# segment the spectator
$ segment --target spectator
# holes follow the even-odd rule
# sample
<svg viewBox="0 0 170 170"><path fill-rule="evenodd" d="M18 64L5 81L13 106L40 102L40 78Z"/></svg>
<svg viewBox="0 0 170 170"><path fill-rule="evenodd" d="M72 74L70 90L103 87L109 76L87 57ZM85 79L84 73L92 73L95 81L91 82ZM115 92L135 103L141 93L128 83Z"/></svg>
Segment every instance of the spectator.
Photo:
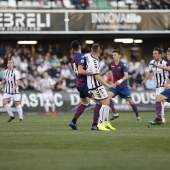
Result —
<svg viewBox="0 0 170 170"><path fill-rule="evenodd" d="M19 67L21 72L26 72L27 74L28 70L28 62L26 58L22 59L22 62L21 62Z"/></svg>
<svg viewBox="0 0 170 170"><path fill-rule="evenodd" d="M27 77L26 73L22 73L21 76L22 81L20 82L22 82L20 86L22 90L24 90L28 88L28 84Z"/></svg>
<svg viewBox="0 0 170 170"><path fill-rule="evenodd" d="M150 75L152 76L148 78L145 84L145 88L149 90L154 89L156 89L156 86L155 81L153 75Z"/></svg>
<svg viewBox="0 0 170 170"><path fill-rule="evenodd" d="M56 43L54 52L54 56L55 54L59 59L63 57L62 51L60 50L59 45L60 44Z"/></svg>
<svg viewBox="0 0 170 170"><path fill-rule="evenodd" d="M139 0L137 1L138 7L138 9L149 9L149 4L147 0Z"/></svg>
<svg viewBox="0 0 170 170"><path fill-rule="evenodd" d="M65 55L64 55L61 62L61 65L67 64L67 65L71 62L67 59L69 58Z"/></svg>
<svg viewBox="0 0 170 170"><path fill-rule="evenodd" d="M40 76L36 76L34 83L34 89L37 91L41 91L41 77Z"/></svg>
<svg viewBox="0 0 170 170"><path fill-rule="evenodd" d="M51 64L49 60L49 56L47 54L44 59L44 63L47 68L50 69L51 69Z"/></svg>
<svg viewBox="0 0 170 170"><path fill-rule="evenodd" d="M28 70L31 72L35 71L36 69L34 58L35 57L30 57L30 62L28 64Z"/></svg>
<svg viewBox="0 0 170 170"><path fill-rule="evenodd" d="M40 45L39 43L38 47L37 52L42 55L44 55L44 49L41 43Z"/></svg>
<svg viewBox="0 0 170 170"><path fill-rule="evenodd" d="M51 66L53 70L56 70L56 66L57 67L61 66L61 64L59 60L56 55L53 55L53 59L51 61Z"/></svg>
<svg viewBox="0 0 170 170"><path fill-rule="evenodd" d="M13 57L12 55L12 59L14 63L15 67L20 67L21 61L21 59L18 53L18 51L15 51Z"/></svg>
<svg viewBox="0 0 170 170"><path fill-rule="evenodd" d="M138 74L139 76L139 62L135 62L133 59L133 61L129 63L129 82L130 88L135 89L136 89L136 87L137 83L141 83L139 81Z"/></svg>
<svg viewBox="0 0 170 170"><path fill-rule="evenodd" d="M38 57L35 62L36 66L40 65L44 60L42 55L40 54L39 53Z"/></svg>
<svg viewBox="0 0 170 170"><path fill-rule="evenodd" d="M42 76L44 72L48 70L48 68L44 63L44 62L43 60L37 68L38 75Z"/></svg>
<svg viewBox="0 0 170 170"><path fill-rule="evenodd" d="M0 48L0 57L4 57L6 52L6 51L3 45L1 43Z"/></svg>
<svg viewBox="0 0 170 170"><path fill-rule="evenodd" d="M64 64L66 65L62 65L61 74L61 75L65 81L67 87L70 87L70 84L72 79L72 75L69 69L68 70L68 65Z"/></svg>

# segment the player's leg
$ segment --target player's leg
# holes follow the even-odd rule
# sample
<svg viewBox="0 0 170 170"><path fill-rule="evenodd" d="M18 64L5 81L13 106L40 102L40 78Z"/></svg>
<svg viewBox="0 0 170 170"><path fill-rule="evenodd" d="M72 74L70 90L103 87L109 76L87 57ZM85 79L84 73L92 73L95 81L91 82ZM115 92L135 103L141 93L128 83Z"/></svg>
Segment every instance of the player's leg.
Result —
<svg viewBox="0 0 170 170"><path fill-rule="evenodd" d="M109 89L108 93L109 101L109 105L112 111L113 115L111 119L109 120L113 120L119 117L119 115L116 110L114 106L114 103L112 99L114 97L118 94L117 93L116 89L112 88L110 89Z"/></svg>
<svg viewBox="0 0 170 170"><path fill-rule="evenodd" d="M50 115L49 106L49 100L46 98L44 98L44 107L46 114L46 116L49 116Z"/></svg>
<svg viewBox="0 0 170 170"><path fill-rule="evenodd" d="M161 102L162 112L161 110L161 115L162 123L165 123L165 115L164 111L165 109L164 102ZM158 87L160 88L156 88L156 96L157 96L163 92L164 91L164 87Z"/></svg>
<svg viewBox="0 0 170 170"><path fill-rule="evenodd" d="M56 117L56 111L54 101L53 94L51 93L52 94L48 94L50 95L49 98L51 104L52 114L53 117Z"/></svg>
<svg viewBox="0 0 170 170"><path fill-rule="evenodd" d="M158 125L162 124L162 103L165 99L166 100L170 98L170 90L169 89L164 91L162 93L156 97L156 112L157 116L155 120L153 121L149 121L150 124L154 125Z"/></svg>
<svg viewBox="0 0 170 170"><path fill-rule="evenodd" d="M76 124L78 119L84 111L85 109L88 105L89 101L88 97L89 97L88 87L83 87L85 88L79 91L80 92L80 96L81 102L79 106L77 108L74 115L72 120L69 124L70 127L74 130L79 130L79 129Z"/></svg>
<svg viewBox="0 0 170 170"><path fill-rule="evenodd" d="M19 120L22 121L23 121L23 111L22 107L20 103L21 95L19 94L13 94L12 97L15 103L15 107L16 106L19 117Z"/></svg>
<svg viewBox="0 0 170 170"><path fill-rule="evenodd" d="M7 112L10 117L8 121L9 122L11 122L15 117L10 106L9 106L8 102L11 97L11 95L9 94L4 93L3 96L3 105Z"/></svg>
<svg viewBox="0 0 170 170"><path fill-rule="evenodd" d="M112 130L117 130L109 123L108 119L109 121L109 99L107 98L108 99L100 100L100 104L102 105L99 113L99 119L98 126L98 130L107 130L105 129Z"/></svg>
<svg viewBox="0 0 170 170"><path fill-rule="evenodd" d="M141 121L141 119L139 115L137 105L133 102L132 98L127 98L126 100L128 101L132 108L136 116L136 120L139 121Z"/></svg>

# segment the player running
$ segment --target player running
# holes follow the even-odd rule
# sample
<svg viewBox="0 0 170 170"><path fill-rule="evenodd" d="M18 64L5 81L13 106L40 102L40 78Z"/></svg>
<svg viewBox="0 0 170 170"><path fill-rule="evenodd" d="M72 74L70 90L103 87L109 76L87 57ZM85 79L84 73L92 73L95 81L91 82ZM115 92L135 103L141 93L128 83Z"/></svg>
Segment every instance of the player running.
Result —
<svg viewBox="0 0 170 170"><path fill-rule="evenodd" d="M44 103L44 107L46 112L46 116L49 116L50 114L49 107L51 104L52 112L52 116L55 117L56 115L55 106L54 101L53 94L52 90L54 89L54 85L56 84L49 76L47 72L44 72L43 75L43 80L42 78L40 82L41 86L41 89L43 97Z"/></svg>
<svg viewBox="0 0 170 170"><path fill-rule="evenodd" d="M15 117L13 113L11 108L8 103L10 99L13 99L15 103L16 108L19 115L19 120L20 122L23 121L23 110L20 103L21 95L19 93L19 85L21 84L20 79L19 72L15 69L14 68L14 62L12 60L8 60L7 67L9 68L5 70L3 74L3 78L1 84L1 89L5 84L5 88L4 93L2 98L3 100L3 105L5 108L10 117L8 121L6 122L11 122Z"/></svg>
<svg viewBox="0 0 170 170"><path fill-rule="evenodd" d="M154 59L150 61L149 66L149 71L142 83L143 84L145 84L146 80L153 74L155 80L156 86L156 96L157 96L164 91L164 86L167 84L168 80L168 72L159 68L155 67L154 65L165 67L166 67L167 63L165 60L162 60L162 50L160 48L156 48L156 46L153 51L153 57ZM156 123L165 123L164 108L164 106L162 102L161 104L156 102L156 110L161 108L161 120L159 115L157 111L157 116L155 120L154 121ZM149 123L153 124L153 121L148 121L150 122Z"/></svg>
<svg viewBox="0 0 170 170"><path fill-rule="evenodd" d="M169 100L165 99L165 97L169 99L170 97L168 94L169 92L165 90L169 89L170 73L170 48L168 48L168 50L166 51L168 62L167 60L166 66L158 65L155 63L153 63L149 64L153 66L153 67L165 70L169 72L169 81L166 83L165 83L164 87L165 91L164 91L159 95L156 97L156 102L162 102L164 103L164 107L168 107L169 109L170 105ZM157 116L156 120L157 118L157 121L153 120L155 121L149 121L150 124L157 125L164 123L162 119L162 116L159 116L162 115L162 109L160 112L160 107L156 107ZM155 104L159 106L160 106L160 103ZM162 108L162 105L161 106ZM161 111L161 114L160 113Z"/></svg>
<svg viewBox="0 0 170 170"><path fill-rule="evenodd" d="M87 78L87 82L88 88L94 96L94 100L95 98L99 103L101 106L99 114L99 121L97 126L98 128L98 130L105 131L116 130L115 128L111 126L112 125L108 122L109 114L109 104L108 95L106 90L104 86L108 87L109 88L113 87L113 85L111 85L106 82L100 77L99 62L100 50L101 52L99 44L95 43L96 44L93 44L91 49L93 53L89 53L85 55L87 60L87 68L86 70L93 73L93 75L88 75Z"/></svg>
<svg viewBox="0 0 170 170"><path fill-rule="evenodd" d="M141 121L141 117L140 119L138 111L136 104L133 102L129 88L127 87L128 71L126 65L121 61L120 60L120 54L121 54L119 50L115 50L114 52L113 50L113 60L109 65L101 74L102 75L103 75L110 70L112 71L113 77L113 83L115 83L115 88L110 88L108 92L109 100L117 95L118 95L122 98L126 99L128 101L132 108L135 113L137 122L138 121Z"/></svg>

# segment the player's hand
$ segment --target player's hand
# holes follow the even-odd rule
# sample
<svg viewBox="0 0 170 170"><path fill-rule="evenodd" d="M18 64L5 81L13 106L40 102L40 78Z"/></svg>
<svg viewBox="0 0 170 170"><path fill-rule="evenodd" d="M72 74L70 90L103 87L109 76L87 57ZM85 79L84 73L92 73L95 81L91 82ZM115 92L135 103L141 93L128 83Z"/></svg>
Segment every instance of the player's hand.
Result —
<svg viewBox="0 0 170 170"><path fill-rule="evenodd" d="M154 63L149 63L149 65L153 65L152 66L157 68L158 66Z"/></svg>
<svg viewBox="0 0 170 170"><path fill-rule="evenodd" d="M166 90L169 89L169 84L167 82L164 86L165 91Z"/></svg>
<svg viewBox="0 0 170 170"><path fill-rule="evenodd" d="M16 87L15 87L13 88L12 89L12 94L16 89Z"/></svg>
<svg viewBox="0 0 170 170"><path fill-rule="evenodd" d="M109 88L116 88L116 84L111 84Z"/></svg>
<svg viewBox="0 0 170 170"><path fill-rule="evenodd" d="M146 82L146 80L143 80L141 84L144 85Z"/></svg>

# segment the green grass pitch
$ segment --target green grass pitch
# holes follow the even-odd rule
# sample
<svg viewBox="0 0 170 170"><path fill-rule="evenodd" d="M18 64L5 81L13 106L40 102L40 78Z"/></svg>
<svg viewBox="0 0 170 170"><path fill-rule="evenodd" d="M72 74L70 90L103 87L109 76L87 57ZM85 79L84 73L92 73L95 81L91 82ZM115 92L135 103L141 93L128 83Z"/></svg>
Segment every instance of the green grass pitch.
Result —
<svg viewBox="0 0 170 170"><path fill-rule="evenodd" d="M81 170L149 170L166 170L170 169L170 113L166 112L166 124L159 126L152 126L148 127L147 121L155 119L155 113L141 113L142 122L136 122L135 119L134 113L121 113L119 118L112 122L112 125L118 130L108 132L92 131L90 130L92 119L92 114L83 113L78 122L79 131L75 131L71 130L68 124L74 114L59 114L54 119L52 116L46 117L43 115L25 115L24 120L21 124L18 119L18 115L16 115L16 119L9 123L5 122L10 118L6 114L0 116L0 170Z"/></svg>

